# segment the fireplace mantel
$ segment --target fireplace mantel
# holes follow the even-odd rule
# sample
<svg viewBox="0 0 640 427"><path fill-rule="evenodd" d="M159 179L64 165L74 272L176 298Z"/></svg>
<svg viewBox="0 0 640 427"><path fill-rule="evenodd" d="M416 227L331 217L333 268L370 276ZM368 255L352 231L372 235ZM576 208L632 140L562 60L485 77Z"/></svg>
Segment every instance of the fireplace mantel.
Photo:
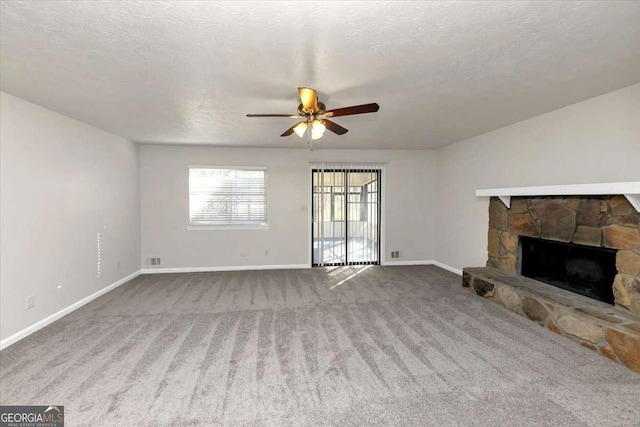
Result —
<svg viewBox="0 0 640 427"><path fill-rule="evenodd" d="M548 196L569 195L573 196L588 195L624 195L635 209L640 213L640 181L635 182L625 182L607 183L585 184L563 185L522 187L483 189L476 190L476 196L481 197L498 197L510 209L511 197L516 196Z"/></svg>

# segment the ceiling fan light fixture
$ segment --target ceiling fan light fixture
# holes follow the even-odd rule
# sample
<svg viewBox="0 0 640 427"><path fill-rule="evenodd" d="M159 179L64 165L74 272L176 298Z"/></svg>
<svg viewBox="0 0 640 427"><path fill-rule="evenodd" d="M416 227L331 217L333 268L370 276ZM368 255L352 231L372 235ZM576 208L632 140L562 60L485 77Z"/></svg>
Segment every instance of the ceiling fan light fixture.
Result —
<svg viewBox="0 0 640 427"><path fill-rule="evenodd" d="M301 138L303 137L307 128L307 123L305 122L301 122L293 128L294 132Z"/></svg>
<svg viewBox="0 0 640 427"><path fill-rule="evenodd" d="M321 120L315 119L312 123L311 136L313 140L315 140L320 139L323 135L326 129L325 125L323 124Z"/></svg>

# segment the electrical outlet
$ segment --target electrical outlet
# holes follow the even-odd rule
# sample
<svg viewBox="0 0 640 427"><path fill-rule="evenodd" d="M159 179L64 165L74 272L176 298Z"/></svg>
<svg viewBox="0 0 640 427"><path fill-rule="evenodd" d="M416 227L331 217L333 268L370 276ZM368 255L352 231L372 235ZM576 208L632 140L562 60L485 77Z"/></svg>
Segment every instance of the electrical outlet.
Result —
<svg viewBox="0 0 640 427"><path fill-rule="evenodd" d="M400 252L398 251L392 251L391 254L391 258L400 258Z"/></svg>
<svg viewBox="0 0 640 427"><path fill-rule="evenodd" d="M118 261L116 261L115 266L116 266L116 270L119 270L120 268L120 262Z"/></svg>
<svg viewBox="0 0 640 427"><path fill-rule="evenodd" d="M269 252L267 248L265 251L265 256L269 255Z"/></svg>
<svg viewBox="0 0 640 427"><path fill-rule="evenodd" d="M26 297L26 308L27 310L33 308L35 305L35 296L31 295Z"/></svg>

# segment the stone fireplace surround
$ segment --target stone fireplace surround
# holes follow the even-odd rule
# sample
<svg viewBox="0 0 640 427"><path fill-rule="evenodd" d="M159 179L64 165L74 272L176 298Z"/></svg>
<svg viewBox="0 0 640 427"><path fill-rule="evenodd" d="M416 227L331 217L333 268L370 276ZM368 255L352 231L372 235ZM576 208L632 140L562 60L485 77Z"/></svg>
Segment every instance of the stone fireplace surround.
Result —
<svg viewBox="0 0 640 427"><path fill-rule="evenodd" d="M617 250L616 265L618 272L612 285L616 304L634 313L640 314L640 215L624 196L554 196L552 197L527 197L513 198L509 209L497 198L491 198L489 209L488 254L487 267L494 267L513 274L518 273L518 237L524 236L597 247L603 247Z"/></svg>
<svg viewBox="0 0 640 427"><path fill-rule="evenodd" d="M488 259L486 268L464 268L463 285L476 293L542 325L640 373L640 215L624 196L538 196L512 197L509 209L498 197L491 197L489 208ZM518 275L518 244L520 235L588 246L617 249L616 262L617 273L612 284L616 307Z"/></svg>

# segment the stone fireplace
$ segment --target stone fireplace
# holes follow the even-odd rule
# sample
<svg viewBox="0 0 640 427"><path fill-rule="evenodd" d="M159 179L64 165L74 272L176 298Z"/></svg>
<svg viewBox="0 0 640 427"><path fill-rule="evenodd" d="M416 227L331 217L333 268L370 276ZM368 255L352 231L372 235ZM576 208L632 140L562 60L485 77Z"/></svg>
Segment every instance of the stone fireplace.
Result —
<svg viewBox="0 0 640 427"><path fill-rule="evenodd" d="M584 196L512 196L506 204L499 197L491 197L489 206L488 259L485 267L464 268L463 285L478 295L491 300L518 314L640 373L640 214L623 195Z"/></svg>
<svg viewBox="0 0 640 427"><path fill-rule="evenodd" d="M556 196L552 197L524 197L512 198L510 210L497 198L491 198L489 210L488 255L487 266L497 268L510 273L521 274L519 243L519 237L524 236L557 242L572 243L582 246L611 249L616 251L615 265L617 271L611 284L615 305L623 307L632 312L640 314L640 215L624 196Z"/></svg>

